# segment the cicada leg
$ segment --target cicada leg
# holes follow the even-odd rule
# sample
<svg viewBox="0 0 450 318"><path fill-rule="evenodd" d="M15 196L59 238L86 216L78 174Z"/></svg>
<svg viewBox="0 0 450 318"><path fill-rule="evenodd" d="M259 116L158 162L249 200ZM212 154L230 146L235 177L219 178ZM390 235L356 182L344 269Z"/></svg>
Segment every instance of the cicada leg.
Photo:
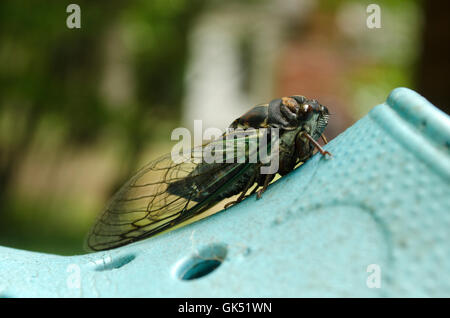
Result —
<svg viewBox="0 0 450 318"><path fill-rule="evenodd" d="M325 135L322 133L321 136L322 139L325 144L328 144L328 141Z"/></svg>
<svg viewBox="0 0 450 318"><path fill-rule="evenodd" d="M323 149L317 142L317 141L312 138L308 133L304 132L300 133L307 138L318 150L322 155L324 155L329 154L327 155L331 156L333 155L329 152Z"/></svg>
<svg viewBox="0 0 450 318"><path fill-rule="evenodd" d="M224 209L226 209L234 205L239 203L244 199L246 198L246 194L248 190L252 187L255 182L256 176L253 176L247 184L236 201L228 202L229 203L225 204Z"/></svg>
<svg viewBox="0 0 450 318"><path fill-rule="evenodd" d="M275 175L271 174L267 174L265 177L264 181L263 188L257 191L257 199L260 199L263 193L264 192L265 192L270 183L273 179Z"/></svg>

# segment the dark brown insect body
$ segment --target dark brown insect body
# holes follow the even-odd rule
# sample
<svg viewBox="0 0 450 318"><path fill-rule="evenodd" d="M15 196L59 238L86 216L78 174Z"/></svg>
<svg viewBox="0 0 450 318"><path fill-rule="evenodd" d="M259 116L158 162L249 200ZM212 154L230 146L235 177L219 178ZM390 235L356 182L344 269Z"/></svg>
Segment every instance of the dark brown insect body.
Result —
<svg viewBox="0 0 450 318"><path fill-rule="evenodd" d="M328 109L314 100L309 100L305 97L297 95L274 100L267 104L255 106L229 126L236 131L245 131L251 129L252 133L240 139L250 144L263 135L272 137L274 131L278 133L277 150L278 169L271 173L263 173L262 167L269 166L274 159L272 150L269 163L248 161L250 155L249 151L235 155L235 146L227 141L231 134L224 134L223 140L215 141L203 146L199 151L203 151L208 147L220 145L224 155L232 149L235 162L195 162L188 160L177 164L167 155L150 163L139 171L117 192L91 231L86 244L93 250L109 249L152 236L204 212L221 201L239 193L239 198L225 207L239 202L246 197L247 192L253 187L259 198L277 173L284 175L293 170L298 163L308 160L313 154L314 149L318 148L323 155L328 153L319 146L317 141L321 136L328 122ZM274 150L275 142L271 142L268 147Z"/></svg>

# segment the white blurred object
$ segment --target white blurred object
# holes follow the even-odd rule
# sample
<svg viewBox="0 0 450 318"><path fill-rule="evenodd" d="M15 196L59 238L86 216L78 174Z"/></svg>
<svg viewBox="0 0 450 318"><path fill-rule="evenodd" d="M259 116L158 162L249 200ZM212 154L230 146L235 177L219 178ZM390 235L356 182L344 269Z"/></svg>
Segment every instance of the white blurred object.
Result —
<svg viewBox="0 0 450 318"><path fill-rule="evenodd" d="M312 9L314 1L291 0L287 1L271 0L251 4L247 3L229 3L207 9L200 17L190 36L190 57L186 77L186 94L184 102L183 125L192 129L194 120L203 119L203 128L213 127L224 128L236 118L240 116L248 109L256 104L269 101L273 98L275 71L281 49L285 40L286 31L293 25L302 21L303 17Z"/></svg>

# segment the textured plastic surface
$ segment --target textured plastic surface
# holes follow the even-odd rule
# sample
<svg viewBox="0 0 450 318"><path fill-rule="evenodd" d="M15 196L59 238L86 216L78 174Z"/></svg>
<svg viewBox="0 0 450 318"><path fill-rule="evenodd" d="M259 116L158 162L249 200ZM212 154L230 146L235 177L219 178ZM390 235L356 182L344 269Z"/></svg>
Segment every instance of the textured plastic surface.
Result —
<svg viewBox="0 0 450 318"><path fill-rule="evenodd" d="M0 295L4 297L120 297L124 296L151 297L269 297L338 296L375 297L420 296L450 296L450 163L450 119L422 97L409 89L398 88L391 93L387 102L374 108L370 113L325 146L335 156L330 159L317 155L298 169L270 186L260 201L252 196L236 206L195 223L165 234L110 251L67 257L43 254L0 247ZM380 278L378 288L371 288L375 273Z"/></svg>

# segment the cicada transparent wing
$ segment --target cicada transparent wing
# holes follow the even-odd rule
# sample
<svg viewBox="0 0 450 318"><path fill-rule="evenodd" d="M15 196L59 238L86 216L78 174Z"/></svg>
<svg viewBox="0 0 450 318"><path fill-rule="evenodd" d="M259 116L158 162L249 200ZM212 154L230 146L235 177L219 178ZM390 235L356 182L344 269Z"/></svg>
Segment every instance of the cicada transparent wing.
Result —
<svg viewBox="0 0 450 318"><path fill-rule="evenodd" d="M247 146L257 142L257 138L262 134L259 129L250 134L247 133L243 139L247 145L246 151L238 150L240 134L237 138L229 138L231 134L226 134L217 140L200 147L195 148L179 162L173 160L173 155L169 154L149 163L136 173L112 198L92 229L87 239L87 247L93 250L103 250L125 245L132 242L155 235L205 211L227 197L226 193L228 188L254 164L248 162L256 148ZM199 160L200 154L204 155L206 150L217 158L221 156L224 160L228 157L228 162L215 162L207 163L204 159Z"/></svg>

